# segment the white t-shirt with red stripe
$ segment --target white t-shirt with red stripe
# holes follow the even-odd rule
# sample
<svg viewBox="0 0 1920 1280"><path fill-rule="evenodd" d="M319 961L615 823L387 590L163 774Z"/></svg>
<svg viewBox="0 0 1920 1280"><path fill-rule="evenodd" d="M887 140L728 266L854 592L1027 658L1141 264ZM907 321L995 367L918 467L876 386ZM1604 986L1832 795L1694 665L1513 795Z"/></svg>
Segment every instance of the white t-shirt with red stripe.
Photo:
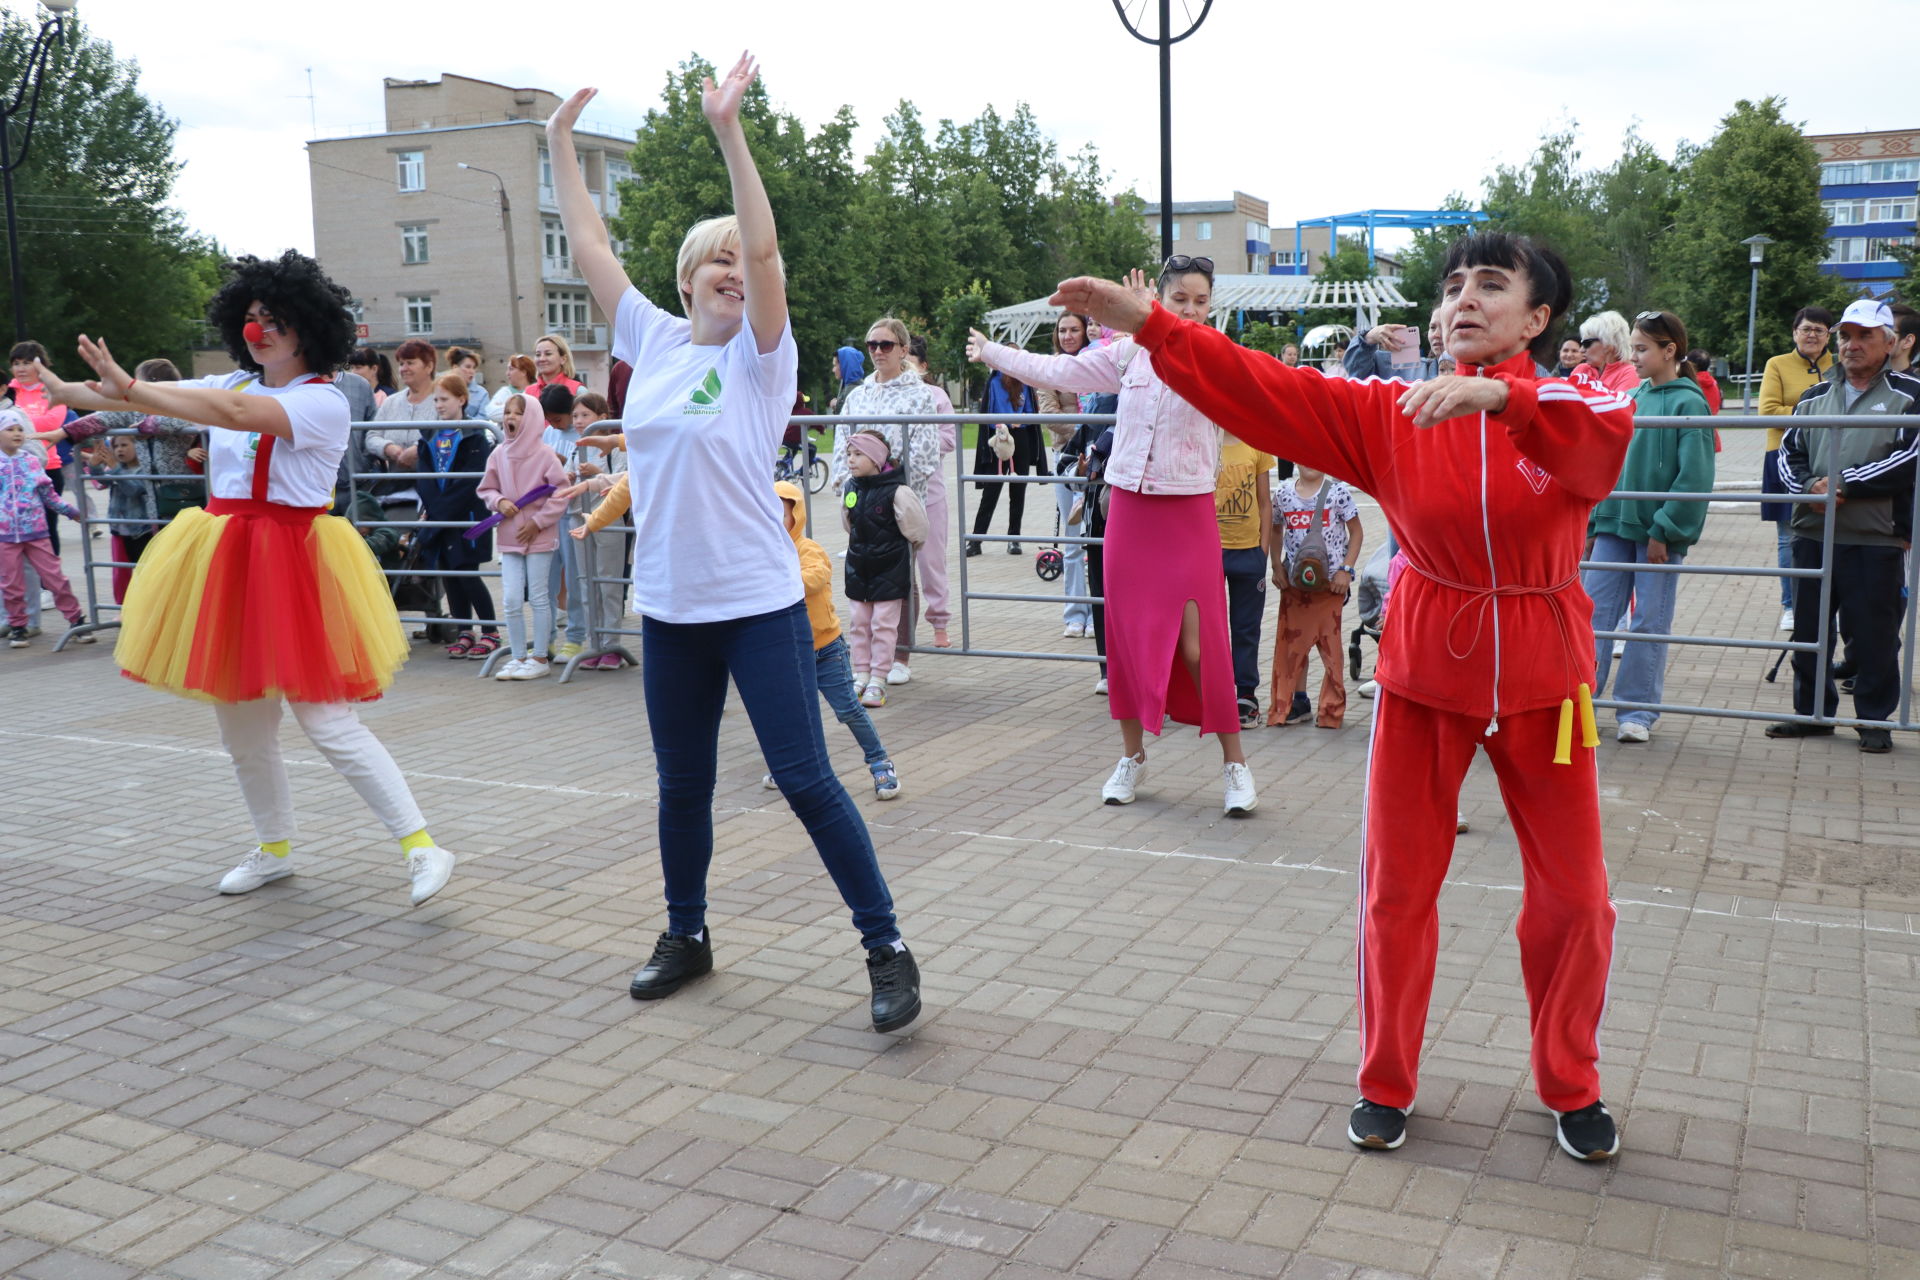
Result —
<svg viewBox="0 0 1920 1280"><path fill-rule="evenodd" d="M298 508L330 507L340 462L348 443L352 416L345 395L328 380L305 376L290 386L266 388L255 373L236 372L174 383L181 388L240 389L244 394L274 396L280 403L292 426L292 436L274 441L268 461L267 502ZM256 464L263 437L253 433L213 428L207 434L209 496L221 499L254 499Z"/></svg>

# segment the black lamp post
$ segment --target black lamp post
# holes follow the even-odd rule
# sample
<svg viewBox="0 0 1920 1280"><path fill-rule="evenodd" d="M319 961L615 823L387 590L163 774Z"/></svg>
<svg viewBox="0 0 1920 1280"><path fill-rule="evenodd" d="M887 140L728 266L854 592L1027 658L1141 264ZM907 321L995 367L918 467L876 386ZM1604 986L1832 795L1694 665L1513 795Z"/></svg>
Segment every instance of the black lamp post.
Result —
<svg viewBox="0 0 1920 1280"><path fill-rule="evenodd" d="M42 0L51 16L43 23L25 59L22 81L10 101L0 105L0 185L4 190L10 275L16 342L27 339L24 281L19 248L13 176L26 159L31 140L47 60L55 44L65 36L65 15L73 9L75 0ZM26 115L16 154L12 134L13 121L25 105Z"/></svg>
<svg viewBox="0 0 1920 1280"><path fill-rule="evenodd" d="M1171 0L1113 0L1114 7L1127 31L1142 42L1155 45L1159 48L1161 155L1161 256L1163 261L1173 254L1171 99L1171 45L1189 38L1204 21L1213 0L1204 0L1200 15L1195 18L1183 0L1182 6L1190 20L1185 30L1176 35L1171 32ZM1149 35L1145 26L1150 6L1157 8L1157 34ZM1130 16L1128 10L1137 3L1140 10L1139 17Z"/></svg>

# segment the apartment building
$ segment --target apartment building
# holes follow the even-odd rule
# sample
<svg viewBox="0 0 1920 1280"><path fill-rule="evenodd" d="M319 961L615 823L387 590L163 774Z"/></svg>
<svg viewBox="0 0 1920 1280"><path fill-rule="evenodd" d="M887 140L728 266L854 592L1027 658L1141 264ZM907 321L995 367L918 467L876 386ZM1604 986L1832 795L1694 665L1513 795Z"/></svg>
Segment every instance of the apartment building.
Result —
<svg viewBox="0 0 1920 1280"><path fill-rule="evenodd" d="M1906 273L1904 266L1887 252L1891 246L1915 243L1917 190L1920 186L1920 129L1808 136L1820 159L1820 197L1829 222L1828 253L1821 270L1854 281L1877 296L1887 294Z"/></svg>
<svg viewBox="0 0 1920 1280"><path fill-rule="evenodd" d="M1236 190L1229 200L1173 202L1173 254L1212 257L1220 274L1267 274L1271 261L1271 234L1268 226L1269 202ZM1149 202L1144 209L1143 224L1158 247L1162 230L1161 205Z"/></svg>
<svg viewBox="0 0 1920 1280"><path fill-rule="evenodd" d="M316 255L332 277L353 293L364 342L388 353L408 337L467 347L482 355L483 379L490 388L502 385L508 357L552 331L568 337L581 376L594 388L606 388L610 319L599 312L574 262L554 199L552 165L545 143L544 122L562 100L545 89L515 88L447 73L437 80L385 80L385 130L316 140L309 147ZM630 177L630 137L584 121L576 133L580 167L603 217L618 211L620 181Z"/></svg>

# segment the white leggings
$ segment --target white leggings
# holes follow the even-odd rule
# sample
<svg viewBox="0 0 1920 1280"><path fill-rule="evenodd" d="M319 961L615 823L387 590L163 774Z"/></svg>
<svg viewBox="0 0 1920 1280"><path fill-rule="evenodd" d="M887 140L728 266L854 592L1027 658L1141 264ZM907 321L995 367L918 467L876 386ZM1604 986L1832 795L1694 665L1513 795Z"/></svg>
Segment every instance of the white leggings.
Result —
<svg viewBox="0 0 1920 1280"><path fill-rule="evenodd" d="M291 703L294 716L313 745L354 788L396 839L421 831L426 825L402 774L390 754L347 704ZM278 734L284 706L277 697L236 704L217 704L215 709L224 745L232 758L238 781L261 844L290 839L296 834L292 799Z"/></svg>

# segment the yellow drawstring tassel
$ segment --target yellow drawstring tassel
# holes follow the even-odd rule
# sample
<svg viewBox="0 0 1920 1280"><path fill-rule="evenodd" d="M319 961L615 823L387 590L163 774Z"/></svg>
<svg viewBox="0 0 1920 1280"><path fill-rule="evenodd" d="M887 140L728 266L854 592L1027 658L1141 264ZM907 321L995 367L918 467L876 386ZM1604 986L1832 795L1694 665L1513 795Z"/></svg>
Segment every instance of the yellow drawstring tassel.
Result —
<svg viewBox="0 0 1920 1280"><path fill-rule="evenodd" d="M1555 753L1552 762L1557 765L1569 765L1571 761L1570 753L1574 711L1572 699L1562 699L1557 731Z"/></svg>
<svg viewBox="0 0 1920 1280"><path fill-rule="evenodd" d="M1590 686L1582 682L1578 687L1578 696L1583 746L1590 749L1599 746L1600 740L1597 730Z"/></svg>

